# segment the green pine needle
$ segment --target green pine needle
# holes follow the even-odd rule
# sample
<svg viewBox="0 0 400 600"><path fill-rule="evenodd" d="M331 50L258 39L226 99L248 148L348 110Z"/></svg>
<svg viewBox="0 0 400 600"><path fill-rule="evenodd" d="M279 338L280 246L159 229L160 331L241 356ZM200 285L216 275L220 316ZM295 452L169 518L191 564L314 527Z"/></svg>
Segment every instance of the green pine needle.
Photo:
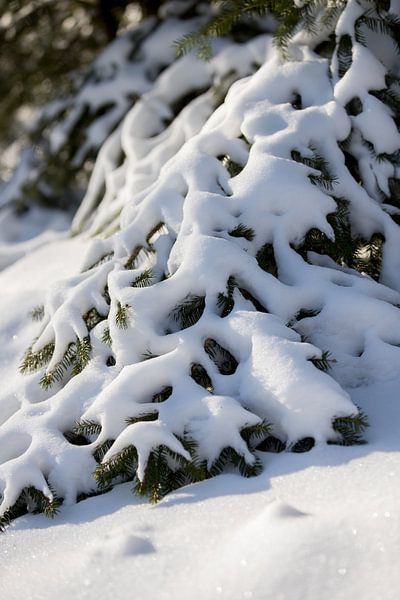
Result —
<svg viewBox="0 0 400 600"><path fill-rule="evenodd" d="M172 386L166 386L159 392L153 395L152 400L153 403L158 403L165 402L172 394L173 390Z"/></svg>
<svg viewBox="0 0 400 600"><path fill-rule="evenodd" d="M296 453L300 453L309 452L315 445L315 439L311 437L306 437L299 440L286 448L291 452Z"/></svg>
<svg viewBox="0 0 400 600"><path fill-rule="evenodd" d="M222 375L229 375L234 374L237 368L238 363L234 356L225 348L220 345L217 341L211 338L207 338L204 343L204 348L209 357L214 363Z"/></svg>
<svg viewBox="0 0 400 600"><path fill-rule="evenodd" d="M365 442L363 435L366 429L369 425L367 416L361 409L357 409L359 413L345 417L341 417L334 419L332 426L333 428L341 437L340 445L347 446L364 444Z"/></svg>
<svg viewBox="0 0 400 600"><path fill-rule="evenodd" d="M271 424L264 420L259 423L255 425L251 426L247 426L241 429L240 433L242 437L246 442L250 450L253 450L268 437L271 433Z"/></svg>
<svg viewBox="0 0 400 600"><path fill-rule="evenodd" d="M46 517L53 518L58 514L60 505L62 504L62 499L57 497L53 490L49 487L54 499L51 500L42 492L38 490L33 486L29 486L23 489L17 500L0 518L0 532L4 532L13 520L29 512L38 513L43 513Z"/></svg>
<svg viewBox="0 0 400 600"><path fill-rule="evenodd" d="M158 419L158 412L153 412L155 413L145 413L138 415L134 417L128 417L125 421L127 425L130 425L135 424L140 422L155 421Z"/></svg>
<svg viewBox="0 0 400 600"><path fill-rule="evenodd" d="M255 235L254 229L253 229L242 224L238 224L233 230L229 231L229 235L233 237L241 238L242 237L249 241L251 241L254 239Z"/></svg>
<svg viewBox="0 0 400 600"><path fill-rule="evenodd" d="M303 156L299 151L295 150L292 151L291 156L294 161L301 163L310 168L316 171L319 171L319 175L311 174L308 176L311 182L315 185L317 185L327 191L332 191L334 186L337 182L337 178L330 173L328 164L325 159L318 154L315 148L309 148L313 155L309 156Z"/></svg>
<svg viewBox="0 0 400 600"><path fill-rule="evenodd" d="M154 277L153 271L150 269L146 269L132 282L131 286L141 288L150 286Z"/></svg>
<svg viewBox="0 0 400 600"><path fill-rule="evenodd" d="M276 277L278 276L278 271L276 262L275 257L273 245L269 243L265 243L259 250L256 255L256 259L258 264L260 268Z"/></svg>
<svg viewBox="0 0 400 600"><path fill-rule="evenodd" d="M93 454L93 456L97 463L101 463L103 461L104 457L113 444L114 440L109 439L96 446L96 448Z"/></svg>
<svg viewBox="0 0 400 600"><path fill-rule="evenodd" d="M235 177L243 170L243 166L236 162L232 160L229 156L225 155L221 158L222 164L228 172L231 178Z"/></svg>
<svg viewBox="0 0 400 600"><path fill-rule="evenodd" d="M115 321L118 328L123 329L127 329L129 324L129 318L130 308L131 308L128 304L122 305L118 300L117 304L117 308L115 317Z"/></svg>
<svg viewBox="0 0 400 600"><path fill-rule="evenodd" d="M353 58L352 57L352 48L353 50L352 41L350 35L346 34L341 36L338 43L337 48L338 72L340 79L344 76L351 66Z"/></svg>
<svg viewBox="0 0 400 600"><path fill-rule="evenodd" d="M114 256L114 252L110 252L105 254L99 259L94 263L88 267L85 271L88 271L97 267L105 263L111 261Z"/></svg>
<svg viewBox="0 0 400 600"><path fill-rule="evenodd" d="M191 368L191 378L199 385L211 393L214 391L213 383L205 368L201 364L197 363L192 363Z"/></svg>
<svg viewBox="0 0 400 600"><path fill-rule="evenodd" d="M102 337L101 339L103 344L104 344L111 347L112 345L112 340L109 327L106 327L103 331Z"/></svg>
<svg viewBox="0 0 400 600"><path fill-rule="evenodd" d="M226 294L222 293L218 293L217 304L221 311L221 317L223 318L230 314L233 309L234 305L233 295L234 291L238 284L234 276L230 276L228 279L226 289Z"/></svg>
<svg viewBox="0 0 400 600"><path fill-rule="evenodd" d="M50 518L54 518L58 514L60 505L62 504L62 500L53 494L53 499L51 500L42 492L38 490L32 486L28 486L25 490L26 497L34 502L35 507L34 512L37 513L42 513L46 516Z"/></svg>
<svg viewBox="0 0 400 600"><path fill-rule="evenodd" d="M102 315L98 312L96 308L91 308L83 317L83 319L85 323L88 330L89 331L91 331L95 326L106 318L106 317Z"/></svg>
<svg viewBox="0 0 400 600"><path fill-rule="evenodd" d="M21 374L32 373L38 370L42 367L49 363L51 359L54 352L55 344L51 342L36 352L32 352L32 346L29 347L25 353L20 367Z"/></svg>
<svg viewBox="0 0 400 600"><path fill-rule="evenodd" d="M72 430L75 434L87 437L96 436L100 434L102 429L100 424L90 420L79 420L81 421L76 421L74 425Z"/></svg>
<svg viewBox="0 0 400 600"><path fill-rule="evenodd" d="M34 321L40 321L44 318L44 314L45 308L44 310L44 305L38 305L31 310L29 314L30 318Z"/></svg>
<svg viewBox="0 0 400 600"><path fill-rule="evenodd" d="M331 367L332 363L334 363L337 361L333 358L331 358L331 355L329 351L323 351L321 357L314 357L308 360L313 363L315 367L322 371L327 372Z"/></svg>
<svg viewBox="0 0 400 600"><path fill-rule="evenodd" d="M205 308L205 296L189 295L173 308L169 315L169 316L182 330L190 327L196 324L202 316Z"/></svg>
<svg viewBox="0 0 400 600"><path fill-rule="evenodd" d="M137 467L137 452L134 446L130 445L107 461L98 465L93 475L95 480L100 488L109 487L113 480L122 476L126 479L131 479L135 474Z"/></svg>

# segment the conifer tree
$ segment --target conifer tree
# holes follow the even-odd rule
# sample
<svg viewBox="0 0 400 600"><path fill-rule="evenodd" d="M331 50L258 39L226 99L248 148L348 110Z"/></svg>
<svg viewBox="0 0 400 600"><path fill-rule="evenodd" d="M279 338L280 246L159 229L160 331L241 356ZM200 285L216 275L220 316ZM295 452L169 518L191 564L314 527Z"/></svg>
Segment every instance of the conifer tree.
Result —
<svg viewBox="0 0 400 600"><path fill-rule="evenodd" d="M18 440L15 457L0 465L0 487L6 519L13 515L32 487L53 503L61 497L68 502L123 481L133 481L133 490L156 501L175 488L219 474L228 467L248 477L261 473L261 450L303 452L320 443L362 444L368 419L341 387L396 372L399 358L399 215L400 91L398 47L400 16L395 3L368 0L287 2L244 0L221 2L220 10L194 33L177 42L180 57L160 75L125 118L119 136L105 143L121 150L122 158L111 168L102 150L88 192L75 218L74 231L87 240L88 251L81 272L49 289L42 307L33 307L31 316L39 321L37 336L23 358L20 370L30 379L26 389L42 386L42 411L19 410L0 429L0 438L12 435ZM252 34L246 42L219 37L208 46L210 35L225 36L244 13L273 14L277 23L274 36ZM186 51L199 44L209 62L200 62ZM36 442L25 448L25 434ZM49 434L58 441L48 446ZM99 203L101 183L106 189Z"/></svg>
<svg viewBox="0 0 400 600"><path fill-rule="evenodd" d="M149 89L157 74L174 59L173 40L196 26L195 10L188 10L182 15L174 33L166 34L163 54L156 58L151 53L152 41L164 35L165 25L155 15L163 1L91 0L35 3L31 6L24 0L11 2L0 23L1 64L3 76L0 80L0 89L3 99L0 109L0 138L6 141L16 135L26 135L28 142L13 174L0 190L0 208L9 204L21 213L36 203L52 208L59 208L74 213L84 194L92 171L94 160L100 148L141 94ZM130 31L115 38L128 4L140 7L144 19ZM33 117L27 131L16 131L16 113L22 108L34 110L41 101L42 105L38 115ZM112 43L88 66L89 61L108 41Z"/></svg>

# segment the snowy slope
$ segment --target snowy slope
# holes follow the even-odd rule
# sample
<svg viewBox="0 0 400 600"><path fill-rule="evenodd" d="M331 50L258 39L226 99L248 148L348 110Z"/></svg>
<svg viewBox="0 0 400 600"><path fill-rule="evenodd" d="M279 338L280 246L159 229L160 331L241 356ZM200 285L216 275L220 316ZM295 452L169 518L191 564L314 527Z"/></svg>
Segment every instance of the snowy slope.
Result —
<svg viewBox="0 0 400 600"><path fill-rule="evenodd" d="M347 39L349 55L343 59L340 43L330 63L311 48L294 42L292 60L284 62L267 34L243 44L217 45L215 58L206 65L186 55L164 69L102 148L89 189L73 223L74 237L57 234L0 274L0 491L4 516L21 499L32 509L32 491L49 505L55 493L65 501L55 521L32 515L17 520L0 539L0 592L8 598L130 598L304 600L400 597L397 556L400 545L398 406L400 342L399 214L390 191L398 177L399 132L392 110L382 100L389 68L357 34L362 5L350 0L335 26L338 39ZM99 486L134 478L137 491L156 497L172 487L214 474L227 449L231 462L219 478L181 488L153 507L136 499L126 483L106 495L73 503ZM292 450L303 439L312 437L316 447L306 454L260 452L248 433L251 427L267 427ZM357 421L357 405L369 416L366 444L348 448L329 444L340 441L337 420ZM250 481L237 477L233 465L252 475L262 462L265 471ZM332 354L329 374L316 368L325 349ZM42 323L31 323L27 315L35 306ZM214 93L223 83L225 102ZM345 241L359 244L349 255ZM25 376L17 373L22 359Z"/></svg>
<svg viewBox="0 0 400 600"><path fill-rule="evenodd" d="M260 453L266 466L263 475L250 480L229 473L205 482L184 488L153 507L131 495L130 484L119 486L108 494L86 500L73 506L63 507L55 520L51 521L40 515L19 518L0 539L0 595L9 600L69 599L200 600L218 598L229 600L351 600L358 596L366 600L397 600L400 592L398 557L400 546L400 515L398 499L400 492L400 442L398 434L400 379L351 390L352 400L368 413L371 425L367 433L368 445L354 447L318 446L306 454L282 454ZM83 252L82 242L75 240L54 243L21 260L0 275L1 297L0 304L2 411L9 388L10 413L16 383L11 374L32 332L21 326L21 315L41 299L48 281L74 272Z"/></svg>

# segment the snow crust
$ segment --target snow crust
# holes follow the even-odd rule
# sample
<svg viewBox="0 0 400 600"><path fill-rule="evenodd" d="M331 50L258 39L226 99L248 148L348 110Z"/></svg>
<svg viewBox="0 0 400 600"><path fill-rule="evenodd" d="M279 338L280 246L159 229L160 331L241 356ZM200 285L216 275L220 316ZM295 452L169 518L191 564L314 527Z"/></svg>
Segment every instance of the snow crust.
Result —
<svg viewBox="0 0 400 600"><path fill-rule="evenodd" d="M397 426L399 416L398 397L400 381L387 382L352 390L352 399L371 416L367 445L358 448L318 447L305 454L265 454L266 469L261 476L248 481L230 473L180 490L153 507L133 497L128 484L121 485L108 494L87 500L65 509L53 522L40 515L23 517L14 522L7 534L0 537L0 593L11 600L59 597L66 600L73 596L87 600L121 598L176 600L215 598L230 600L281 598L287 600L346 600L353 598L396 600L400 583L397 557L399 544L399 446Z"/></svg>
<svg viewBox="0 0 400 600"><path fill-rule="evenodd" d="M383 208L380 191L387 192L388 179L396 174L392 165L367 152L363 139L373 145L376 154L397 152L400 142L390 111L369 92L382 86L385 68L352 35L361 5L351 0L339 20L336 31L353 37L352 63L344 77L301 43L295 50L296 59L283 64L266 35L241 45L217 41L215 58L207 65L187 56L174 63L167 53L164 73L140 87L141 98L102 147L88 191L73 224L74 238L52 233L26 241L26 231L11 231L15 223L10 213L1 213L5 244L21 240L21 251L13 246L3 266L20 259L1 273L0 324L0 489L3 511L13 505L23 488L32 485L52 499L50 485L65 502L54 523L32 514L18 519L0 539L0 593L6 598L116 598L299 600L397 599L400 580L396 559L399 545L399 310L400 296L398 227ZM129 484L118 486L110 493L72 505L80 494L95 491L93 452L100 443L113 440L104 458L105 462L132 444L139 454L137 477L142 481L150 453L161 445L190 460L181 438L195 440L199 455L211 467L224 448L230 446L250 465L261 459L266 468L261 476L248 481L232 473L179 490L152 508L132 496ZM332 195L348 200L351 222L359 235L383 234L385 241L380 282L311 251L305 259L295 250L312 227L333 239L333 230L326 217L338 207ZM71 342L90 335L92 359L81 373L44 390L38 384L44 370L23 377L17 373L21 356L34 339L34 351L54 341L54 353L47 370L54 368ZM264 420L271 422L273 434L291 445L305 437L313 437L317 444L308 454L251 452L239 432ZM368 413L370 424L365 445L348 448L324 444L338 439L331 425L335 418L357 414L357 406ZM332 194L309 182L316 170L292 160L293 149L309 157L315 148L337 178ZM81 418L99 423L101 431L87 446L72 445L65 436ZM179 302L204 297L204 312L186 329L172 316ZM113 64L118 64L123 41L98 60L104 94L112 87ZM205 350L211 338L234 357L238 366L225 375ZM358 161L364 187L349 176L339 144L352 130L351 151ZM278 277L261 269L254 256L267 243L273 248ZM145 48L150 65L176 30L167 27ZM230 276L235 278L232 312L222 318L218 297L226 293ZM201 388L191 377L192 365L201 363L213 382L213 390ZM335 358L329 375L316 369L310 360L321 358L325 349ZM93 308L106 318L88 332L84 315ZM44 304L42 325L29 322L28 311ZM344 106L357 95L364 111L350 116ZM135 287L135 281L148 269L153 270L149 287ZM239 224L255 230L249 238L230 235ZM168 385L172 394L162 403L151 399ZM150 414L158 420L126 424L128 419ZM215 92L229 88L225 101L216 108ZM119 307L126 307L126 328L117 325ZM235 176L227 170L229 160L243 169ZM93 134L97 142L106 131L102 123ZM111 348L102 341L107 326L112 340ZM53 139L54 148L62 142L62 128ZM295 96L301 96L301 109L295 108ZM312 316L296 317L302 309Z"/></svg>
<svg viewBox="0 0 400 600"><path fill-rule="evenodd" d="M51 498L49 483L67 504L95 488L93 450L104 441L113 440L105 461L132 443L139 453L138 478L142 480L150 452L162 444L184 457L190 458L179 439L186 436L195 442L201 457L211 466L225 446L231 446L250 466L255 460L239 432L265 419L272 424L272 433L291 444L305 437L313 437L318 445L338 438L332 427L333 419L358 413L344 387L397 377L400 342L398 334L400 293L399 227L383 209L378 192L392 173L378 160L363 161L362 136L379 152L391 153L400 145L391 113L368 92L381 87L385 68L368 49L353 40L353 62L344 77L328 70L328 63L306 47L298 45L295 60L283 62L266 34L245 44L216 43L216 57L206 65L187 55L169 65L143 94L101 150L89 190L73 223L73 233L82 233L65 244L85 243L87 252L74 272L55 278L41 295L45 318L32 335L34 353L54 341L54 353L46 370L56 369L70 343L90 335L92 359L82 373L71 379L70 373L47 392L37 387L43 371L16 380L12 398L1 399L0 445L8 446L0 465L0 489L3 511L13 505L25 485L33 485ZM313 227L333 240L334 232L326 217L338 208L333 195L347 199L352 226L367 239L375 232L384 235L383 266L379 284L367 275L337 264L326 256L309 253L306 261L296 250ZM310 182L319 172L292 159L293 150L309 158L315 150L324 157L337 181L332 192ZM95 441L84 446L72 445L64 436L80 418L98 423L102 429ZM352 132L353 149L371 186L359 186L347 169L340 145ZM172 316L177 306L189 298L204 298L204 312L187 328ZM205 350L212 339L236 359L237 368L225 374ZM377 117L375 128L366 117L350 116L344 107L356 94ZM273 248L278 277L260 268L255 257L266 243ZM233 276L236 282L232 313L222 318L218 299ZM190 367L201 363L214 383L212 393L193 381ZM351 32L358 9L351 0L343 12L338 31ZM329 350L336 361L329 375L316 369L309 359L321 359L323 350ZM105 318L89 332L84 317L93 308ZM172 390L169 398L155 407L152 397L168 385ZM127 425L127 419L151 412L158 420ZM215 95L217 84L229 90L223 103L216 107ZM134 283L151 268L151 285L142 288ZM251 229L251 236L232 235L239 225ZM112 340L111 348L102 342L107 327ZM104 182L107 190L95 211L100 189ZM227 162L236 163L239 174L229 173ZM118 324L118 313L125 307L125 324ZM296 319L302 309L318 315ZM295 96L301 96L301 110L295 107Z"/></svg>

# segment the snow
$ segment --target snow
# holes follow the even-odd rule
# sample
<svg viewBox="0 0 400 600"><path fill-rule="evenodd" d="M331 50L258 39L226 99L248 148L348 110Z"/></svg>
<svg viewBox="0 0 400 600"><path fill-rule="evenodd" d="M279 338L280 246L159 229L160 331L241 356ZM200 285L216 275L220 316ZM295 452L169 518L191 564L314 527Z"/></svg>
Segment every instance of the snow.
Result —
<svg viewBox="0 0 400 600"><path fill-rule="evenodd" d="M297 41L291 49L294 60L284 63L266 34L244 44L216 41L214 59L206 65L187 55L175 61L167 54L159 77L144 69L177 30L160 26L144 45L144 61L130 65L138 75L140 98L102 148L86 195L68 234L59 226L38 236L45 213L37 219L40 228L13 233L6 239L0 285L6 291L0 299L0 370L4 383L0 391L0 488L2 513L14 505L22 490L31 484L51 501L54 492L64 500L60 514L52 523L32 514L17 520L0 539L0 591L9 598L125 597L146 598L306 599L395 598L400 579L394 558L399 548L398 474L399 310L400 299L399 228L381 204L394 168L374 154L397 152L400 142L391 111L369 92L383 86L387 67L354 38L354 23L363 7L351 0L338 21L337 32L353 37L352 63L341 79L336 68ZM81 496L96 491L94 449L108 441L103 465L132 445L137 451L136 479L143 483L150 454L162 445L188 462L192 458L184 442L194 442L198 458L211 470L225 448L232 448L249 468L263 462L265 472L249 481L237 476L231 464L219 478L182 488L152 508L131 496L130 484L119 485L111 493L75 503ZM383 260L379 281L327 256L309 251L305 258L299 250L308 232L316 228L334 242L334 230L327 218L337 207L338 198L345 199L354 233L369 239L374 233L383 236ZM263 452L248 446L240 432L265 421L290 450L301 439L312 437L316 445L308 454ZM126 84L126 73L112 79L126 37L102 54L96 65L103 97L112 92L117 112L127 110L118 105ZM370 417L365 446L337 447L334 419L357 415L358 406ZM92 359L76 377L67 365L50 389L38 385L42 375L57 373L69 345L90 339ZM55 344L49 363L22 376L17 369L28 346L35 354ZM67 436L79 420L93 421L100 430L83 445L72 444ZM361 168L362 186L347 169L341 145L346 139ZM333 175L331 183L313 185L321 172L309 164L320 153ZM258 252L267 246L274 255L276 275L259 267ZM189 327L177 307L196 301L203 307ZM53 149L58 147L78 113L71 112L61 128L52 132ZM319 371L311 361L322 357L327 349L334 359L329 374ZM202 386L192 377L193 365L203 365L213 385ZM110 127L99 120L90 134L98 144ZM42 324L29 323L28 314L36 306L43 306ZM104 319L91 329L84 316L93 308ZM100 102L92 88L83 88L79 102ZM345 105L357 96L364 111L350 115ZM215 89L226 84L229 90L222 105L215 99ZM221 299L230 295L231 311L222 315ZM168 386L171 395L159 403L153 398ZM4 212L4 224L15 225L13 214ZM149 285L135 285L151 269ZM229 173L229 161L237 163L238 174ZM156 420L134 421L149 412ZM234 235L241 226L248 235ZM108 328L111 345L103 339ZM296 154L309 160L295 161Z"/></svg>
<svg viewBox="0 0 400 600"><path fill-rule="evenodd" d="M153 507L132 495L131 484L120 485L107 494L62 507L59 515L52 521L41 515L29 515L16 520L0 538L0 594L10 600L50 600L56 593L59 600L69 600L72 596L88 600L119 598L174 600L217 598L229 600L282 598L288 600L346 600L359 596L367 600L397 600L400 581L397 558L400 542L400 516L398 504L400 472L400 443L398 433L400 379L393 379L349 390L353 401L368 414L370 423L365 446L347 447L319 445L305 454L276 454L259 452L265 468L259 477L248 480L230 473L178 490ZM20 402L31 410L45 407L45 402L33 403L25 397L15 368L35 326L21 322L21 315L40 302L48 281L73 275L80 263L85 244L76 238L72 241L59 241L37 250L0 274L0 286L6 291L0 299L1 371L3 384L1 392L2 418L12 413ZM1 444L2 459L7 459L4 453L11 450L11 457L26 450L29 440L21 429L18 436ZM142 385L152 388L154 381L141 377ZM74 459L68 455L68 466L73 469ZM282 326L275 323L276 334ZM138 363L142 368L151 363Z"/></svg>
<svg viewBox="0 0 400 600"><path fill-rule="evenodd" d="M397 600L400 581L397 558L400 542L400 515L398 505L400 466L398 428L400 413L398 402L400 379L352 390L352 399L369 414L371 423L367 445L354 448L319 446L304 454L264 454L265 470L261 476L248 481L231 473L184 488L152 507L134 497L128 484L120 485L111 492L63 509L53 522L40 515L19 518L0 539L0 593L11 600L22 598L48 600L56 595L61 600L75 597L87 600L121 598L176 600L215 598L230 600L279 598L283 600L348 600L357 596L370 600Z"/></svg>
<svg viewBox="0 0 400 600"><path fill-rule="evenodd" d="M107 182L106 194L96 210L91 186L73 223L88 251L73 275L59 276L43 293L44 318L30 341L34 354L54 342L54 350L48 365L15 385L26 401L3 425L0 436L21 435L32 443L0 466L0 490L3 495L3 512L18 499L24 478L45 488L47 480L66 501L73 502L78 494L95 489L93 447L108 440L114 440L105 461L133 442L138 450L138 477L142 480L150 452L162 443L187 458L178 438L188 436L196 443L200 458L211 466L225 445L233 447L250 466L254 461L239 431L266 418L274 434L291 444L307 436L319 443L338 440L332 425L335 418L353 415L358 411L340 385L359 385L397 374L400 342L392 333L399 324L400 283L398 254L399 228L348 172L338 143L347 138L352 127L366 130L365 121L350 120L337 89L329 77L327 62L304 47L298 47L298 61L283 62L266 34L244 44L217 43L215 58L207 65L188 55L167 66L149 90L145 91L101 151L92 181L96 193L99 179ZM295 249L311 228L317 228L332 240L335 233L326 218L338 206L327 190L310 182L320 172L291 158L294 151L311 158L316 150L326 159L335 178L332 193L347 199L353 227L367 238L378 232L385 236L381 283L348 268L321 260L306 262ZM69 371L48 390L36 389L42 375L58 368L69 345L90 335L93 357L82 373L72 379ZM63 435L80 419L88 419L102 426L98 439L84 446L72 446ZM176 306L187 297L204 297L204 311L196 323L187 328L171 317ZM171 397L156 410L157 422L127 425L127 418L143 413L146 404L167 385L172 387ZM207 339L215 340L241 364L229 373L223 373L205 347ZM279 278L261 270L254 256L266 242L273 247ZM232 276L237 282L234 307L229 317L221 318L218 299ZM225 102L216 109L211 86L233 73L240 79L230 87ZM201 363L214 383L212 396L191 378L192 364ZM331 376L316 369L309 359L321 357L323 349L331 352L336 362ZM106 319L89 333L84 316L93 308ZM231 177L222 159L224 155L244 166L240 173ZM135 287L134 280L150 267L153 274L150 286ZM286 327L304 307L320 314ZM195 95L168 125L164 120L175 117L174 106L190 93ZM257 312L253 303L244 301L245 289L272 315ZM255 232L249 239L230 235L241 224ZM369 101L369 83L355 74L353 80L364 89L361 97ZM107 325L112 339L111 349L100 342ZM117 314L125 306L126 326L119 326ZM298 92L304 104L300 110L291 103ZM123 163L116 167L111 156L123 152ZM263 56L261 67L254 73L254 58ZM398 140L394 134L386 143L392 151ZM372 102L371 107L383 111L380 101ZM149 351L158 358L142 360ZM109 307L104 292L106 285L111 302ZM31 399L41 407L32 412ZM116 365L107 366L110 355Z"/></svg>

